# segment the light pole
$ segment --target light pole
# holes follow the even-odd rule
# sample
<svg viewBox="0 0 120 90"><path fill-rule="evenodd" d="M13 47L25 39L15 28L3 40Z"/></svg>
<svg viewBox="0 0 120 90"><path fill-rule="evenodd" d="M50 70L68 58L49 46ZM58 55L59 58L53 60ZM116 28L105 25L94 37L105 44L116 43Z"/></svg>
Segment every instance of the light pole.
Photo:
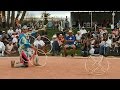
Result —
<svg viewBox="0 0 120 90"><path fill-rule="evenodd" d="M112 22L114 28L114 18L115 14L113 10L112 17Z"/></svg>

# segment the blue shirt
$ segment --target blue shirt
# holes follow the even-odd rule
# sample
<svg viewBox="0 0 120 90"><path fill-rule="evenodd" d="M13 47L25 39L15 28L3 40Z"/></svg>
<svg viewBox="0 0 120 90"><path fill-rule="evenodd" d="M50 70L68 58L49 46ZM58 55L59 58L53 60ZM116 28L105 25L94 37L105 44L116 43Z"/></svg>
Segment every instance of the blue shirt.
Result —
<svg viewBox="0 0 120 90"><path fill-rule="evenodd" d="M71 36L66 36L66 40L74 40L71 42L66 42L66 44L70 45L74 44L75 40L75 36L73 35Z"/></svg>
<svg viewBox="0 0 120 90"><path fill-rule="evenodd" d="M19 39L19 45L22 49L26 49L30 47L31 46L28 40L27 39L25 34L20 34Z"/></svg>

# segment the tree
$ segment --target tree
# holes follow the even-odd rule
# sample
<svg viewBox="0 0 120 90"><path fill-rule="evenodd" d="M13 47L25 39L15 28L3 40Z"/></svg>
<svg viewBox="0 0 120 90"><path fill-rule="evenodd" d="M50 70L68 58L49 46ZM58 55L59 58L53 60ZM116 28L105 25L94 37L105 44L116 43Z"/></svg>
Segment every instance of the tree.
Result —
<svg viewBox="0 0 120 90"><path fill-rule="evenodd" d="M7 11L7 27L9 27L10 17L10 11Z"/></svg>
<svg viewBox="0 0 120 90"><path fill-rule="evenodd" d="M11 26L14 27L15 27L15 11L12 11L11 16Z"/></svg>
<svg viewBox="0 0 120 90"><path fill-rule="evenodd" d="M22 23L26 14L26 11L23 11L20 21L20 23Z"/></svg>
<svg viewBox="0 0 120 90"><path fill-rule="evenodd" d="M21 11L17 11L17 15L15 19L18 19L21 13Z"/></svg>
<svg viewBox="0 0 120 90"><path fill-rule="evenodd" d="M44 18L44 24L45 26L48 22L48 18L50 15L50 13L46 13L46 11L42 13L42 17Z"/></svg>

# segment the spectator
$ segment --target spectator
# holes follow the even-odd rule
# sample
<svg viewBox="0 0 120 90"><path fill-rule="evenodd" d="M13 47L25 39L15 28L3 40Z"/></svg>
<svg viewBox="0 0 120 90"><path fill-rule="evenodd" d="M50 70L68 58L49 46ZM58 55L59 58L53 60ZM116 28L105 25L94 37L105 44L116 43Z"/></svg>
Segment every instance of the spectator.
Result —
<svg viewBox="0 0 120 90"><path fill-rule="evenodd" d="M45 45L44 41L40 39L42 38L41 37L40 34L34 42L34 46L38 48L38 49L42 49Z"/></svg>
<svg viewBox="0 0 120 90"><path fill-rule="evenodd" d="M81 39L82 35L81 35L80 31L77 31L77 34L75 35L76 39L75 43L77 48L81 47L80 46Z"/></svg>
<svg viewBox="0 0 120 90"><path fill-rule="evenodd" d="M61 34L58 35L58 40L59 46L62 46L63 45L65 40L63 35Z"/></svg>
<svg viewBox="0 0 120 90"><path fill-rule="evenodd" d="M2 40L5 45L5 46L9 43L8 38L9 40L9 37L4 30L3 32L2 30Z"/></svg>
<svg viewBox="0 0 120 90"><path fill-rule="evenodd" d="M83 44L81 48L81 50L82 52L81 51L82 56L88 56L90 51L90 41L86 39L84 39L82 43Z"/></svg>
<svg viewBox="0 0 120 90"><path fill-rule="evenodd" d="M5 52L8 56L9 55L16 53L15 49L14 51L13 49L13 45L12 41L9 41L9 44L6 45L6 49Z"/></svg>
<svg viewBox="0 0 120 90"><path fill-rule="evenodd" d="M103 31L106 33L108 33L108 30L107 32L106 27L103 27Z"/></svg>
<svg viewBox="0 0 120 90"><path fill-rule="evenodd" d="M89 51L90 54L93 55L95 51L94 46L91 46L91 49Z"/></svg>
<svg viewBox="0 0 120 90"><path fill-rule="evenodd" d="M97 38L94 43L94 51L95 49L94 54L100 54L100 47L99 42L100 42L99 38Z"/></svg>
<svg viewBox="0 0 120 90"><path fill-rule="evenodd" d="M17 27L15 31L17 34L18 32L18 36L21 32L21 31L20 27Z"/></svg>
<svg viewBox="0 0 120 90"><path fill-rule="evenodd" d="M13 28L14 27L10 27L10 28L7 32L8 35L11 40L12 33L13 34L14 33Z"/></svg>
<svg viewBox="0 0 120 90"><path fill-rule="evenodd" d="M72 58L75 54L76 46L74 45L75 43L75 36L73 34L72 30L69 30L68 35L67 37L66 35L65 42L66 42L64 48L64 52L66 57L67 56L67 52L66 54L67 48L72 48L73 50L73 54L71 54Z"/></svg>
<svg viewBox="0 0 120 90"><path fill-rule="evenodd" d="M11 36L12 38L12 43L18 43L18 36L16 32L13 32L13 35Z"/></svg>
<svg viewBox="0 0 120 90"><path fill-rule="evenodd" d="M58 37L59 51L58 51L60 54L62 47L63 49L63 46L65 42L64 36L61 34L59 34Z"/></svg>
<svg viewBox="0 0 120 90"><path fill-rule="evenodd" d="M18 52L18 45L15 41L15 43L13 43L13 47L12 51L17 54Z"/></svg>
<svg viewBox="0 0 120 90"><path fill-rule="evenodd" d="M119 50L118 52L119 45L118 41L119 42L116 37L114 39L113 37L112 48L113 55L116 55L114 56L118 55Z"/></svg>
<svg viewBox="0 0 120 90"><path fill-rule="evenodd" d="M87 32L85 28L83 26L80 30L81 35L84 34L88 33Z"/></svg>
<svg viewBox="0 0 120 90"><path fill-rule="evenodd" d="M103 39L99 45L100 45L100 54L103 55L108 55L109 51L109 46L108 48L109 44L109 40L108 42L107 39L108 38L103 38ZM105 42L107 41L107 43Z"/></svg>
<svg viewBox="0 0 120 90"><path fill-rule="evenodd" d="M1 37L0 40L0 56L4 56L5 47L4 42L3 44Z"/></svg>
<svg viewBox="0 0 120 90"><path fill-rule="evenodd" d="M58 55L60 51L60 47L58 41L57 35L53 35L51 42L52 48L52 53L53 57L54 55Z"/></svg>

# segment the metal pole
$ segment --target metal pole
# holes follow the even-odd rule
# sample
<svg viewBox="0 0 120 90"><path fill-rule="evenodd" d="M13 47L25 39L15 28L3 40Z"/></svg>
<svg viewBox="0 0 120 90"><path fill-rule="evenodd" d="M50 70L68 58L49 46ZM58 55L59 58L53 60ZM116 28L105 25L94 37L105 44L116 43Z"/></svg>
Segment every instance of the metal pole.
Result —
<svg viewBox="0 0 120 90"><path fill-rule="evenodd" d="M91 13L91 29L92 27L92 11Z"/></svg>
<svg viewBox="0 0 120 90"><path fill-rule="evenodd" d="M95 23L95 32L96 30L97 25Z"/></svg>
<svg viewBox="0 0 120 90"><path fill-rule="evenodd" d="M112 16L112 20L113 26L114 28L114 18L115 14L113 10Z"/></svg>

